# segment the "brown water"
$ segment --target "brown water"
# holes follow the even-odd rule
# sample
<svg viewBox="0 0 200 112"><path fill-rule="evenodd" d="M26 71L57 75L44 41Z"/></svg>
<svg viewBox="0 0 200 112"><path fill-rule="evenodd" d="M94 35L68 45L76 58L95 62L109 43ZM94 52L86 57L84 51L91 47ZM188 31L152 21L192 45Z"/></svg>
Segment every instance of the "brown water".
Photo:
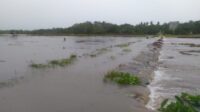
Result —
<svg viewBox="0 0 200 112"><path fill-rule="evenodd" d="M0 90L0 112L67 112L65 111L74 112L128 112L132 111L139 112L147 111L142 104L129 97L131 93L130 89L122 88L115 85L103 83L104 74L108 71L116 68L121 64L126 64L132 61L132 59L138 55L148 44L156 40L154 39L136 38L124 37L50 37L41 36L39 37L23 36L13 37L5 36L0 36L0 80L2 83ZM73 64L63 68L57 67L58 68L40 69L33 69L28 66L33 62L36 63L44 63L48 60L66 58L72 54L78 55L78 59ZM127 47L133 51L129 52L123 52L123 48L115 46L124 43L129 43L131 45ZM99 53L99 49L103 48L108 50ZM95 57L90 57L90 54L95 54L93 53L99 54ZM114 56L114 59L110 58ZM66 38L66 41L63 39Z"/></svg>
<svg viewBox="0 0 200 112"><path fill-rule="evenodd" d="M163 47L161 51L160 60L160 65L157 71L155 71L155 77L152 83L149 86L150 91L151 89L151 93L150 97L151 99L147 106L148 107L154 109L158 108L160 104L163 99L168 98L173 98L175 94L176 95L180 94L182 92L187 92L195 94L199 94L200 86L200 47L191 47L188 45L183 45L186 44L193 44L200 45L200 39L190 39L170 38L166 38L165 40L164 38L164 43ZM182 54L181 52L185 52L187 54ZM195 51L196 52L191 52L191 51Z"/></svg>

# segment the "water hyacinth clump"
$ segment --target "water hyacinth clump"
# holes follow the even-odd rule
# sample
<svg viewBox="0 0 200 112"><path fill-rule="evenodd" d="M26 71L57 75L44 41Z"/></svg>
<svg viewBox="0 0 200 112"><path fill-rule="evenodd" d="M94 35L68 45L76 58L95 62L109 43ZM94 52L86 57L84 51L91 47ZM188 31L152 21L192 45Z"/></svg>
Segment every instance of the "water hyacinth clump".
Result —
<svg viewBox="0 0 200 112"><path fill-rule="evenodd" d="M183 93L179 96L175 96L175 101L170 101L167 99L163 101L160 108L159 109L160 112L200 112L200 95L192 95L187 93Z"/></svg>
<svg viewBox="0 0 200 112"><path fill-rule="evenodd" d="M46 64L38 64L32 63L30 66L30 67L35 68L42 68L53 67L58 66L63 67L70 64L75 60L77 56L73 54L74 55L72 55L68 58L56 60L52 60L50 61Z"/></svg>
<svg viewBox="0 0 200 112"><path fill-rule="evenodd" d="M111 81L121 85L138 85L140 82L139 78L136 76L134 76L134 75L127 72L112 71L111 71L107 73L104 78L105 81Z"/></svg>

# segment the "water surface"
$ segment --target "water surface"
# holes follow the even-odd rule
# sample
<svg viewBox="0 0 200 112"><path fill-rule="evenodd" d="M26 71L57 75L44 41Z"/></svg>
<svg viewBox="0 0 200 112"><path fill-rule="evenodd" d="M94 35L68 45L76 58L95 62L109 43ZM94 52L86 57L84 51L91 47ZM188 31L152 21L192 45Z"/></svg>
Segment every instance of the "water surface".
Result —
<svg viewBox="0 0 200 112"><path fill-rule="evenodd" d="M129 97L131 93L130 91L112 84L107 84L103 82L104 74L108 71L116 68L121 64L126 64L132 61L148 44L152 43L155 39L136 38L124 37L76 37L70 36L66 37L29 36L21 36L15 37L1 36L0 39L0 81L5 82L11 79L15 80L21 77L19 82L11 86L0 88L0 111L3 112L67 112L65 111L74 112L126 112L135 111L142 112L146 110L142 104ZM33 69L28 66L32 63L45 63L50 60L69 57L72 54L76 54L78 57L74 63L66 67L61 67L42 69ZM124 52L122 47L118 47L116 46L125 43L129 43L128 49L131 49L131 52ZM95 56L91 58L91 54L98 54ZM101 52L102 47L105 51ZM63 41L65 37L66 41Z"/></svg>
<svg viewBox="0 0 200 112"><path fill-rule="evenodd" d="M154 109L158 108L160 104L163 99L168 98L172 98L176 95L178 95L183 92L187 92L195 94L199 94L200 84L200 47L191 47L186 44L191 44L200 45L200 39L191 39L171 38L166 38L165 40L164 38L164 43L163 47L161 51L160 60L160 66L159 66L157 71L155 71L155 76L153 81L150 85L149 87L151 91L151 96L150 94L151 99L148 105L147 106ZM182 54L181 52L186 52L186 54ZM196 52L191 52L191 51L195 51Z"/></svg>

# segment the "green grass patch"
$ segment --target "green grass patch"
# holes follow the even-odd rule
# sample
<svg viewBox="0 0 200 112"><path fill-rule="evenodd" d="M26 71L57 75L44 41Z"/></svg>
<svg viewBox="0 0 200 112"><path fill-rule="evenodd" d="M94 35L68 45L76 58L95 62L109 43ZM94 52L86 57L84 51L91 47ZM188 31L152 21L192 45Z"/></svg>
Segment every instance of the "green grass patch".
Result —
<svg viewBox="0 0 200 112"><path fill-rule="evenodd" d="M200 95L192 95L187 93L183 93L179 96L175 96L175 101L170 101L167 99L163 101L160 108L159 109L160 112L200 112Z"/></svg>
<svg viewBox="0 0 200 112"><path fill-rule="evenodd" d="M52 60L50 61L46 64L38 64L32 63L30 66L30 67L35 68L42 68L53 67L58 66L63 67L72 63L77 57L76 55L72 55L68 58L57 60Z"/></svg>
<svg viewBox="0 0 200 112"><path fill-rule="evenodd" d="M136 85L140 84L140 81L138 77L133 75L134 74L131 74L127 72L112 71L111 71L107 73L104 78L105 81L111 81L121 85Z"/></svg>

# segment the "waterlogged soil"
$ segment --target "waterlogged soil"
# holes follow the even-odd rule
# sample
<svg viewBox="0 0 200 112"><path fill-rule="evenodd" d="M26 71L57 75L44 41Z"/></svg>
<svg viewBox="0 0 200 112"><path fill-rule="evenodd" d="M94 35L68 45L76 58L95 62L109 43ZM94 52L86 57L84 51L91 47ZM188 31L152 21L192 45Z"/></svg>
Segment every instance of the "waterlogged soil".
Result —
<svg viewBox="0 0 200 112"><path fill-rule="evenodd" d="M145 87L149 80L143 78L143 80L147 82L140 86L134 86L124 87L113 84L103 82L104 75L109 71L115 69L122 69L125 64L128 67L132 67L138 64L130 64L136 60L141 64L140 57L145 55L146 51L149 51L149 45L156 41L157 39L136 38L126 37L63 37L52 37L42 36L38 37L24 36L13 37L5 36L0 36L0 83L0 112L64 112L68 111L73 112L128 112L132 111L137 112L148 112L147 108L145 108L144 95L140 93L148 94L148 89ZM77 54L77 59L73 63L65 67L60 67L41 69L35 69L28 66L32 63L45 63L50 60L61 59L69 57L72 54ZM123 49L130 49L129 52L124 52ZM145 66L143 63L141 67ZM141 68L137 66L136 69ZM143 57L148 59L147 56Z"/></svg>

